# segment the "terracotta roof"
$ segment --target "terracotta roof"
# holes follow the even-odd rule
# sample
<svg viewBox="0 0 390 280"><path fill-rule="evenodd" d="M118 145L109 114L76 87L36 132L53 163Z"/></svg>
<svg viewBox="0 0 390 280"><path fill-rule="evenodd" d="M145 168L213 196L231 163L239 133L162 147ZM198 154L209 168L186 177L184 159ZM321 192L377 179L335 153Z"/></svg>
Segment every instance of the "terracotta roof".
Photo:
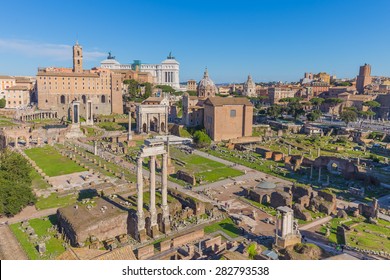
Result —
<svg viewBox="0 0 390 280"><path fill-rule="evenodd" d="M115 249L111 251L94 249L84 248L75 248L71 247L63 253L57 257L57 260L137 260L130 245L128 245L123 247Z"/></svg>
<svg viewBox="0 0 390 280"><path fill-rule="evenodd" d="M136 258L130 245L128 245L123 247L122 247L101 255L97 257L94 258L94 260L136 260Z"/></svg>
<svg viewBox="0 0 390 280"><path fill-rule="evenodd" d="M14 77L5 75L0 75L0 79L14 79Z"/></svg>
<svg viewBox="0 0 390 280"><path fill-rule="evenodd" d="M205 102L204 104L215 106L234 105L240 105L253 106L251 102L246 98L236 97L209 97Z"/></svg>

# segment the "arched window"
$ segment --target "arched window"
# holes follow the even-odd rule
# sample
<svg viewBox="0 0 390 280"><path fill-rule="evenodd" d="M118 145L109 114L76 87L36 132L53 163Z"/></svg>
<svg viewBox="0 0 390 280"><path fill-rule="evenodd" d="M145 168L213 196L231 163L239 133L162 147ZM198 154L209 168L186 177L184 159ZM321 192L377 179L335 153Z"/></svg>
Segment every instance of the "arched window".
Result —
<svg viewBox="0 0 390 280"><path fill-rule="evenodd" d="M65 96L63 95L61 95L60 99L60 103L63 104L65 104Z"/></svg>
<svg viewBox="0 0 390 280"><path fill-rule="evenodd" d="M105 103L106 102L106 98L103 94L101 97L101 103Z"/></svg>

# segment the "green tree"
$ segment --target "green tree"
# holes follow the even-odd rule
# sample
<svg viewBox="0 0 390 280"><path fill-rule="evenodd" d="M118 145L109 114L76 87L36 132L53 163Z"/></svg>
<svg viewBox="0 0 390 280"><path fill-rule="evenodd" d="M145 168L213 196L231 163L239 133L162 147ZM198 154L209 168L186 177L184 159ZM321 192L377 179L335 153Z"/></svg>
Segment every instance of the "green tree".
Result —
<svg viewBox="0 0 390 280"><path fill-rule="evenodd" d="M193 135L193 140L196 146L196 147L201 148L209 146L211 143L211 139L205 132L201 130L197 130Z"/></svg>
<svg viewBox="0 0 390 280"><path fill-rule="evenodd" d="M123 83L128 85L128 93L130 97L131 101L132 100L139 96L139 84L136 80L132 79L128 80L124 80L124 82Z"/></svg>
<svg viewBox="0 0 390 280"><path fill-rule="evenodd" d="M326 103L330 105L332 107L337 105L343 102L343 100L339 98L326 98L324 101L324 103Z"/></svg>
<svg viewBox="0 0 390 280"><path fill-rule="evenodd" d="M187 91L187 93L191 96L197 96L197 92L195 91Z"/></svg>
<svg viewBox="0 0 390 280"><path fill-rule="evenodd" d="M366 111L360 111L359 110L358 115L366 119L369 119L375 115L376 113L370 110Z"/></svg>
<svg viewBox="0 0 390 280"><path fill-rule="evenodd" d="M164 92L169 93L173 93L175 92L175 88L174 90L171 86L167 85L157 85L156 88L158 88L162 90Z"/></svg>
<svg viewBox="0 0 390 280"><path fill-rule="evenodd" d="M147 82L146 82L142 85L145 86L145 90L144 97L145 99L151 96L152 94L152 89L153 87L151 83Z"/></svg>
<svg viewBox="0 0 390 280"><path fill-rule="evenodd" d="M314 110L312 111L306 115L307 119L310 121L314 121L318 120L321 116L321 114L322 114L320 110Z"/></svg>
<svg viewBox="0 0 390 280"><path fill-rule="evenodd" d="M277 104L274 104L270 106L267 110L267 115L273 118L278 118L276 117L280 116L283 110L282 106L281 106Z"/></svg>
<svg viewBox="0 0 390 280"><path fill-rule="evenodd" d="M369 107L370 109L373 108L379 107L382 105L378 102L376 101L367 101L363 103L363 105Z"/></svg>
<svg viewBox="0 0 390 280"><path fill-rule="evenodd" d="M5 108L6 104L6 102L5 98L1 98L3 99L0 99L0 108Z"/></svg>
<svg viewBox="0 0 390 280"><path fill-rule="evenodd" d="M283 98L279 100L280 102L293 103L297 103L301 101L302 100L304 100L300 97L286 97L288 98Z"/></svg>
<svg viewBox="0 0 390 280"><path fill-rule="evenodd" d="M346 123L347 125L351 122L355 122L357 120L358 116L359 115L355 112L351 110L344 110L340 115L340 119Z"/></svg>
<svg viewBox="0 0 390 280"><path fill-rule="evenodd" d="M31 168L26 160L20 154L6 150L0 151L0 214L4 214L10 216L17 214L26 206L35 202L36 200L31 188L31 183L32 181L30 176Z"/></svg>
<svg viewBox="0 0 390 280"><path fill-rule="evenodd" d="M312 105L316 106L316 107L318 110L320 105L321 107L321 105L324 101L325 99L317 97L315 97L311 99L310 102Z"/></svg>
<svg viewBox="0 0 390 280"><path fill-rule="evenodd" d="M287 108L287 113L294 117L295 121L299 116L304 115L305 112L303 108L303 105L297 101L293 100L293 101L288 103Z"/></svg>

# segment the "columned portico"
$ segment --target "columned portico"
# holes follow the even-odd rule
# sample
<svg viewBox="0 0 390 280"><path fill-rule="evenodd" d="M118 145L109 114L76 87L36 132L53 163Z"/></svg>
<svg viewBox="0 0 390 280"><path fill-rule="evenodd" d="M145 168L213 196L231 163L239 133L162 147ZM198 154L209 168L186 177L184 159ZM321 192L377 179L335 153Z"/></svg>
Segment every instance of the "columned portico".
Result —
<svg viewBox="0 0 390 280"><path fill-rule="evenodd" d="M170 233L170 228L169 209L167 199L167 166L168 162L167 157L167 153L164 148L164 144L159 146L143 146L137 160L137 232L136 236L140 242L145 242L147 234L148 235L153 238L157 237L160 232L166 233ZM148 218L145 217L143 206L143 182L142 165L144 157L149 157L150 177L150 197ZM160 221L158 221L158 211L156 207L156 158L158 155L162 155L162 187L161 191L162 197L162 202L161 209L162 213ZM150 224L144 221L150 217Z"/></svg>

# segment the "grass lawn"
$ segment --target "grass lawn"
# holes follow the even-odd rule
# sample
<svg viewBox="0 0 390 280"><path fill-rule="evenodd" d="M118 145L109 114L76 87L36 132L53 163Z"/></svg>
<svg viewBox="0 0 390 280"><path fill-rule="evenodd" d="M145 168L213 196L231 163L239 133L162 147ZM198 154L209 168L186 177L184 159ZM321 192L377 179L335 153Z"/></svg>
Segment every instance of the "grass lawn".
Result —
<svg viewBox="0 0 390 280"><path fill-rule="evenodd" d="M35 205L35 207L39 210L54 208L58 208L70 205L76 202L78 197L78 195L73 195L73 194L62 196L58 196L58 194L54 193L51 194L51 195L46 198L40 197L37 201Z"/></svg>
<svg viewBox="0 0 390 280"><path fill-rule="evenodd" d="M35 189L47 189L51 186L34 170L36 169L32 169L30 173L30 176L32 180L32 188Z"/></svg>
<svg viewBox="0 0 390 280"><path fill-rule="evenodd" d="M37 246L38 242L30 241L27 233L22 231L21 223L18 223L10 225L11 229L15 235L29 259L33 260L50 259L54 259L60 254L65 251L65 249L62 244L63 244L63 240L55 237L56 231L48 231L52 226L57 223L57 218L55 214L46 218L42 218L29 220L30 225L34 230L38 237L39 242L43 242L46 244L46 252L41 256L37 250ZM44 242L43 239L48 236L51 238Z"/></svg>
<svg viewBox="0 0 390 280"><path fill-rule="evenodd" d="M347 244L350 246L358 247L358 248L371 250L382 251L390 252L390 241L388 238L390 235L390 228L385 226L390 226L390 222L379 219L377 225L364 222L360 223L356 226L352 228L357 230L357 232L352 230L347 233Z"/></svg>
<svg viewBox="0 0 390 280"><path fill-rule="evenodd" d="M229 236L233 238L235 238L239 236L241 232L240 231L233 222L230 218L227 218L221 221L205 227L204 229L205 233L212 233L220 230L224 232Z"/></svg>
<svg viewBox="0 0 390 280"><path fill-rule="evenodd" d="M4 118L0 118L0 127L4 127L15 126L17 125L10 120L11 119Z"/></svg>
<svg viewBox="0 0 390 280"><path fill-rule="evenodd" d="M355 218L351 217L347 220L348 219L335 218L330 221L330 236L328 237L330 242L337 243L337 238L336 234L337 226L343 224L347 226L351 227L351 230L346 232L347 241L347 245L355 247L362 249L374 250L379 251L383 250L384 251L390 252L390 241L387 236L390 236L390 222L379 219L377 225L368 223L362 218ZM321 232L325 234L326 230L325 227L321 227Z"/></svg>
<svg viewBox="0 0 390 280"><path fill-rule="evenodd" d="M221 180L230 177L234 177L239 176L245 174L238 170L228 167L221 163L208 159L204 157L193 154L187 154L176 148L172 147L170 150L170 155L173 163L174 163L176 170L182 170L194 174L197 179L200 179L204 182L213 182ZM181 167L180 162L184 162L186 164Z"/></svg>
<svg viewBox="0 0 390 280"><path fill-rule="evenodd" d="M115 131L120 130L118 131L126 130L128 125L126 124L128 123L124 123L108 122L101 122L97 124L100 128L105 129L107 131Z"/></svg>
<svg viewBox="0 0 390 280"><path fill-rule="evenodd" d="M84 171L87 169L81 167L71 160L57 152L53 147L47 145L41 148L34 148L25 150L26 155L30 157L46 174L46 175L50 177L68 174Z"/></svg>

